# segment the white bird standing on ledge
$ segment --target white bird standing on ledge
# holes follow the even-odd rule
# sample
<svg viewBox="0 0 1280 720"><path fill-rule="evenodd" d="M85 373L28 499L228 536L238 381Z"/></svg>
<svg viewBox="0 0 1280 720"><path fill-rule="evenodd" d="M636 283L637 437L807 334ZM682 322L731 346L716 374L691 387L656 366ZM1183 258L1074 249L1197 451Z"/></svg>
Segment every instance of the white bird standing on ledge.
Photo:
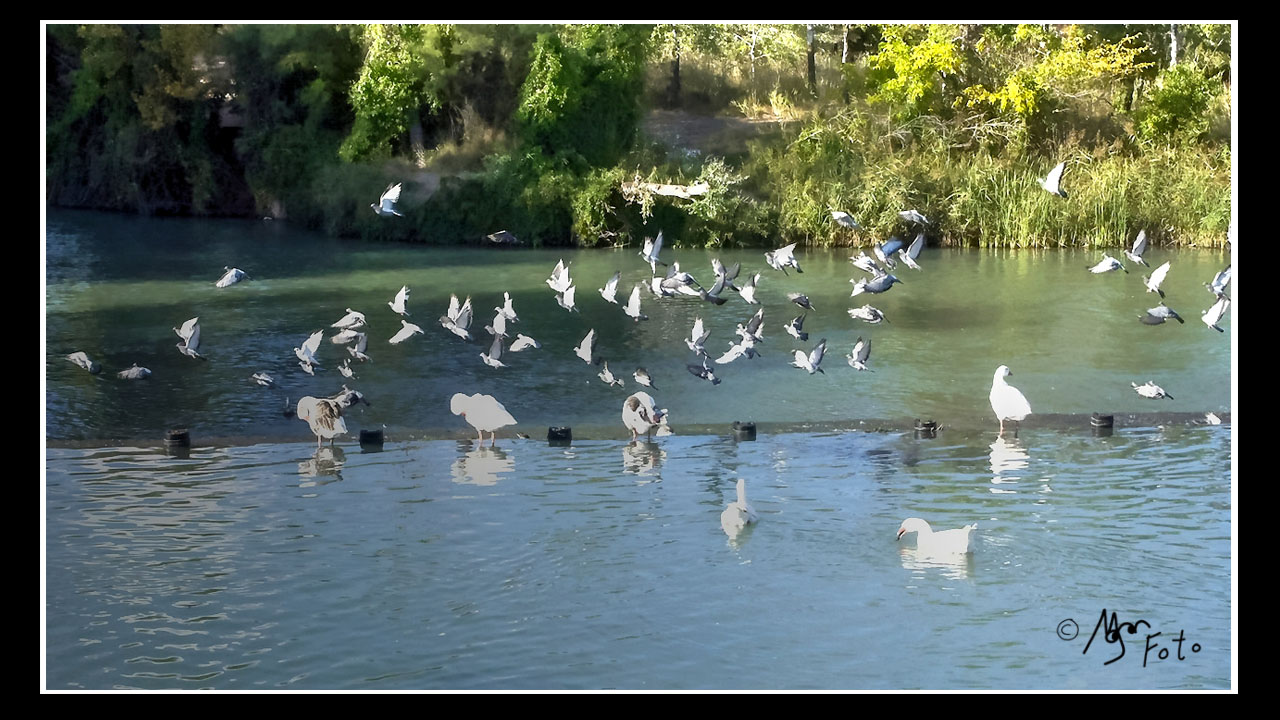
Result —
<svg viewBox="0 0 1280 720"><path fill-rule="evenodd" d="M317 438L317 448L321 445L322 438L330 439L332 446L335 436L349 432L342 417L343 405L338 401L328 398L317 398L310 396L305 396L299 400L296 411L297 417L302 420L306 421Z"/></svg>
<svg viewBox="0 0 1280 720"><path fill-rule="evenodd" d="M1004 378L1012 373L1006 365L1000 365L995 372L989 397L992 408L1000 422L1000 435L1003 434L1005 420L1012 420L1020 424L1023 419L1032 412L1028 402L1023 394L1016 388L1008 384ZM1017 429L1014 436L1017 437Z"/></svg>
<svg viewBox="0 0 1280 720"><path fill-rule="evenodd" d="M469 396L462 393L456 393L450 399L450 409L453 414L460 415L473 427L477 429L479 443L483 444L483 431L491 432L491 447L496 443L496 429L518 423L502 404L492 396L477 393Z"/></svg>

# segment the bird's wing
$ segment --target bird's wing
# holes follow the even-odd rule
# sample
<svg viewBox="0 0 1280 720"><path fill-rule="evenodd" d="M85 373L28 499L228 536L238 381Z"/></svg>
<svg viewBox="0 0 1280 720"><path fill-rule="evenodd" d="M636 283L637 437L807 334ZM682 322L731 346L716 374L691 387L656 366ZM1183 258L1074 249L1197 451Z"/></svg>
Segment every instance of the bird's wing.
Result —
<svg viewBox="0 0 1280 720"><path fill-rule="evenodd" d="M566 305L572 307L574 304L574 297L576 293L576 286L572 286L568 288L563 293Z"/></svg>
<svg viewBox="0 0 1280 720"><path fill-rule="evenodd" d="M495 361L499 360L502 354L502 336L500 335L495 335L494 340L491 346L488 354L489 354L490 359Z"/></svg>
<svg viewBox="0 0 1280 720"><path fill-rule="evenodd" d="M612 277L606 282L604 290L607 295L612 296L616 295L616 289L621 275L620 271L616 271Z"/></svg>
<svg viewBox="0 0 1280 720"><path fill-rule="evenodd" d="M717 364L726 364L736 359L742 355L744 351L743 345L735 344L727 351L714 361Z"/></svg>
<svg viewBox="0 0 1280 720"><path fill-rule="evenodd" d="M381 195L380 202L383 207L389 209L388 203L396 203L400 199L402 188L402 184L398 183L388 187L388 189Z"/></svg>
<svg viewBox="0 0 1280 720"><path fill-rule="evenodd" d="M913 260L917 259L924 245L925 238L924 233L919 233L907 251L907 256Z"/></svg>
<svg viewBox="0 0 1280 720"><path fill-rule="evenodd" d="M447 313L448 318L456 323L456 321L460 312L460 303L456 295L457 294L451 294L449 307Z"/></svg>
<svg viewBox="0 0 1280 720"><path fill-rule="evenodd" d="M700 341L700 338L705 337L704 332L704 325L701 317L696 317L691 333L691 338L697 345Z"/></svg>
<svg viewBox="0 0 1280 720"><path fill-rule="evenodd" d="M663 232L661 230L653 243L652 251L649 257L656 260L661 250L664 240Z"/></svg>
<svg viewBox="0 0 1280 720"><path fill-rule="evenodd" d="M1145 250L1147 245L1147 238L1144 230L1141 229L1133 245L1132 252L1133 255L1141 256Z"/></svg>
<svg viewBox="0 0 1280 720"><path fill-rule="evenodd" d="M893 236L880 247L880 251L886 258L901 249L906 244L903 240L897 236ZM887 264L887 259L885 261Z"/></svg>
<svg viewBox="0 0 1280 720"><path fill-rule="evenodd" d="M758 335L758 331L763 322L763 307L747 322L746 329L751 335Z"/></svg>
<svg viewBox="0 0 1280 720"><path fill-rule="evenodd" d="M869 355L870 340L864 340L863 338L859 337L853 349L853 354L859 363L865 363Z"/></svg>
<svg viewBox="0 0 1280 720"><path fill-rule="evenodd" d="M1058 191L1062 175L1065 169L1065 161L1060 163L1051 170L1046 179L1046 184L1053 193Z"/></svg>
<svg viewBox="0 0 1280 720"><path fill-rule="evenodd" d="M1171 261L1167 261L1154 271L1151 276L1151 284L1157 288L1164 280L1171 266Z"/></svg>
<svg viewBox="0 0 1280 720"><path fill-rule="evenodd" d="M634 286L626 308L628 314L633 315L638 315L640 312L640 291L641 287L638 284Z"/></svg>
<svg viewBox="0 0 1280 720"><path fill-rule="evenodd" d="M809 355L809 361L812 366L816 368L820 364L826 349L826 340L824 337Z"/></svg>
<svg viewBox="0 0 1280 720"><path fill-rule="evenodd" d="M198 332L198 317L196 317L184 322L178 334L185 340L189 340L193 333Z"/></svg>
<svg viewBox="0 0 1280 720"><path fill-rule="evenodd" d="M471 299L468 297L459 311L457 316L454 321L455 325L464 330L468 328L472 320L472 310Z"/></svg>

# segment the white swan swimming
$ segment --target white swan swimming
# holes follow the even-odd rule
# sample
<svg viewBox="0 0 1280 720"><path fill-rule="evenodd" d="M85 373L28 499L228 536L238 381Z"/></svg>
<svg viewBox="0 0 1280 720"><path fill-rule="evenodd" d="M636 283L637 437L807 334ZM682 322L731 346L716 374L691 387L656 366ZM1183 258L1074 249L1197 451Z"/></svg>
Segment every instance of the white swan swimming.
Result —
<svg viewBox="0 0 1280 720"><path fill-rule="evenodd" d="M721 527L730 537L734 537L747 525L757 522L758 516L746 498L744 479L739 478L736 484L737 500L729 504L721 515Z"/></svg>

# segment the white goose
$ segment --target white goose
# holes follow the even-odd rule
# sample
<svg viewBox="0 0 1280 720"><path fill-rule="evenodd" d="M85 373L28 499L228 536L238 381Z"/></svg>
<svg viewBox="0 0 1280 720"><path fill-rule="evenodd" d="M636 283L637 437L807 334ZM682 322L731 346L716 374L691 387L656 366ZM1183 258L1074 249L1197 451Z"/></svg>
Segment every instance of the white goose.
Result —
<svg viewBox="0 0 1280 720"><path fill-rule="evenodd" d="M1005 420L1012 420L1019 423L1028 415L1033 413L1024 395L1016 388L1008 384L1004 378L1012 373L1006 365L1000 365L995 372L989 397L992 408L1000 422L1000 432L1002 436Z"/></svg>
<svg viewBox="0 0 1280 720"><path fill-rule="evenodd" d="M909 518L903 521L897 532L897 540L907 533L916 532L917 552L922 555L937 556L970 553L970 533L978 526L972 524L956 529L934 532L926 521L920 518Z"/></svg>

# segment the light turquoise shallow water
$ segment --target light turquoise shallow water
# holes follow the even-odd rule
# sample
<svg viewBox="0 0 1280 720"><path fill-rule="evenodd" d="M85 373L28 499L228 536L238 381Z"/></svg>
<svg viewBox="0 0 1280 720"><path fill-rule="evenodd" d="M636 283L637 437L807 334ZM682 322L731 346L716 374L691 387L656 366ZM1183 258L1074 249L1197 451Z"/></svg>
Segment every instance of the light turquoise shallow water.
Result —
<svg viewBox="0 0 1280 720"><path fill-rule="evenodd" d="M1218 252L1150 250L1152 264L1174 260L1165 290L1187 325L1142 326L1136 314L1155 304L1139 275L1090 276L1093 253L928 250L904 284L883 295L850 299L848 252L802 252L803 276L767 270L758 250L717 253L761 273L767 333L762 357L725 366L715 388L684 371L691 319L703 316L720 348L755 309L734 296L721 308L695 300L643 301L651 320L634 324L593 292L618 268L626 290L649 274L632 250L566 253L351 245L273 223L141 219L85 213L50 213L46 250L45 687L188 689L1228 688L1231 678L1231 341L1197 321L1212 297L1201 285L1229 261ZM520 330L544 343L496 372L479 361L484 346L455 339L436 324L452 292L472 295L478 309L496 305L505 289L514 295ZM307 425L282 413L286 398L334 393L346 381L374 404L348 416L350 430L388 426L384 452L362 453L351 437L318 451ZM345 352L325 342L316 378L299 371L291 349L349 308L365 311L374 327L370 363L348 382L333 369ZM618 414L640 363L653 374L676 435L628 444ZM497 449L475 448L471 430L447 408L457 390L498 395L533 441L501 431ZM805 327L831 345L821 376L789 368L787 291L805 291L817 307ZM973 555L957 561L918 557L911 535L895 543L897 525L915 515L943 530L977 522ZM995 365L1008 364L1035 411L1016 438L997 439L987 395ZM718 519L741 477L761 522L730 540ZM592 326L624 389L606 387L571 350ZM582 313L569 316L542 281L560 256L572 262ZM385 342L400 324L385 303L407 282L412 313L427 334L398 347ZM180 356L170 327L200 315L207 364ZM1082 653L1103 609L1142 629L1121 647L1099 633ZM195 446L185 458L154 447L169 427L190 427ZM873 338L872 372L856 373L842 358L858 335ZM669 248L670 257L709 282L709 253ZM1088 412L1114 412L1122 420L1110 438L1089 434ZM224 264L244 267L255 279L220 291L212 286ZM759 420L759 440L739 443L726 436L730 420ZM891 320L872 328L844 313L869 301ZM1144 401L1128 385L1152 378L1177 400ZM547 425L573 425L574 445L554 448L542 441ZM917 416L944 423L934 440L900 432ZM105 366L94 378L62 358L81 349ZM128 383L113 376L134 361L152 368L152 379ZM264 369L284 387L260 389L248 377ZM1197 423L1209 409L1229 418L1217 427Z"/></svg>
<svg viewBox="0 0 1280 720"><path fill-rule="evenodd" d="M47 687L52 688L354 689L1073 688L1224 688L1230 682L1230 427L1169 427L1124 430L1109 438L1049 431L1027 432L1018 442L956 431L931 440L891 433L763 434L753 443L712 436L662 438L650 445L600 439L562 447L518 439L480 450L465 440L393 444L380 454L293 444L197 449L185 460L141 449L50 449L47 483ZM907 516L923 516L939 530L977 522L973 555L961 560L917 558L911 535L895 543L896 528ZM721 528L719 518L741 476L761 520L732 541ZM1081 653L1102 609L1152 626L1125 640L1125 656L1100 633L1087 654ZM1184 631L1186 660L1141 660L1147 632L1159 643ZM1080 627L1075 641L1059 640L1056 628L1069 617Z"/></svg>

